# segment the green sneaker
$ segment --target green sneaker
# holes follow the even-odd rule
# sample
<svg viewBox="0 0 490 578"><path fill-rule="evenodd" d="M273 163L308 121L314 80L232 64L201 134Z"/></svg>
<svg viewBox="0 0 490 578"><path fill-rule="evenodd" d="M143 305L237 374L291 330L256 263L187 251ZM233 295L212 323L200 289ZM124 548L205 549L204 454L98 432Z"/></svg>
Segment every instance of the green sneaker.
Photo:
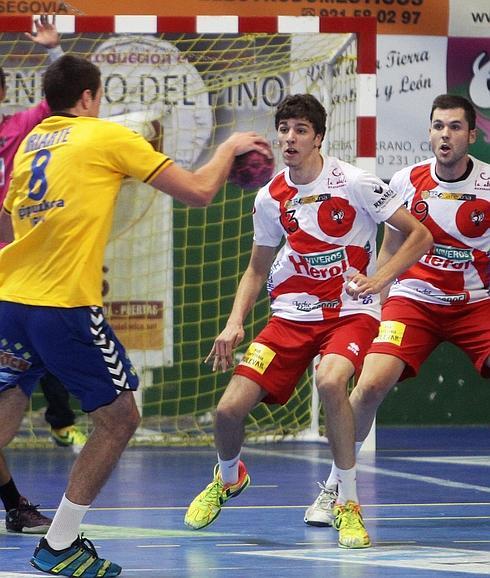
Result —
<svg viewBox="0 0 490 578"><path fill-rule="evenodd" d="M78 447L80 448L84 446L87 440L87 436L74 425L59 429L51 428L51 435L53 439L58 446L67 447Z"/></svg>
<svg viewBox="0 0 490 578"><path fill-rule="evenodd" d="M187 510L184 520L185 525L193 529L201 529L209 525L217 518L221 511L222 505L231 498L238 496L241 492L249 486L250 482L250 478L244 463L240 461L239 466L239 476L238 481L234 484L224 484L219 473L219 468L218 463L214 469L214 477L212 482L192 501Z"/></svg>
<svg viewBox="0 0 490 578"><path fill-rule="evenodd" d="M334 509L335 519L333 523L334 528L339 531L339 536L338 543L339 547L357 549L371 547L371 542L369 536L365 527L359 504L352 501L348 501L345 505L337 503Z"/></svg>

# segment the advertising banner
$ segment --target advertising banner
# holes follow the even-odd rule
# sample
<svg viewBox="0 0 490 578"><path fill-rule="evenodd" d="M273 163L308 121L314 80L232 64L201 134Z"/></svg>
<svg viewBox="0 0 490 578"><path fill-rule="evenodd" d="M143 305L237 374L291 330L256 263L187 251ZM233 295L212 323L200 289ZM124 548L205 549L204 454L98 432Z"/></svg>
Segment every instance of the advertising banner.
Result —
<svg viewBox="0 0 490 578"><path fill-rule="evenodd" d="M428 139L430 107L434 97L446 91L446 65L447 37L425 37L423 44L417 43L412 36L379 36L378 41L377 115L377 173L381 178L390 179L394 172L408 165L424 160L432 155Z"/></svg>
<svg viewBox="0 0 490 578"><path fill-rule="evenodd" d="M371 16L377 19L379 33L387 34L447 35L449 15L448 0L187 0L183 2L156 2L152 0L112 0L110 4L96 0L72 0L68 1L46 0L0 0L0 15L5 15L46 12L64 14L76 14L89 16L115 14L153 14L164 16L229 15L258 17L288 15L297 16L356 17Z"/></svg>

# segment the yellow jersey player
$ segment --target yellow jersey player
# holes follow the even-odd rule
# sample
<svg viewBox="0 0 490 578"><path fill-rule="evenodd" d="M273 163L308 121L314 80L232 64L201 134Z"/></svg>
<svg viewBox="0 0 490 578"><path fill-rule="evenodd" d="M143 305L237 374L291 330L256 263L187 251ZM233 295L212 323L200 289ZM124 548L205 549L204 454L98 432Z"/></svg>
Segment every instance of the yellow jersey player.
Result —
<svg viewBox="0 0 490 578"><path fill-rule="evenodd" d="M268 142L256 132L235 133L219 146L208 163L193 172L185 170L129 129L98 118L102 94L101 71L87 60L66 54L48 68L44 80L46 99L53 113L25 137L15 158L12 180L0 217L1 240L11 243L0 252L0 355L3 361L0 376L0 447L6 446L16 433L34 386L46 370L56 375L79 400L83 410L91 414L94 427L85 447L74 463L65 493L46 536L39 542L31 562L39 570L60 575L87 578L118 576L121 566L99 557L90 540L78 536L81 521L110 474L138 424L140 417L132 393L138 386L138 378L121 344L104 318L101 297L103 255L111 226L114 207L122 179L126 176L135 177L189 205L206 206L224 183L236 155L256 149L272 157Z"/></svg>

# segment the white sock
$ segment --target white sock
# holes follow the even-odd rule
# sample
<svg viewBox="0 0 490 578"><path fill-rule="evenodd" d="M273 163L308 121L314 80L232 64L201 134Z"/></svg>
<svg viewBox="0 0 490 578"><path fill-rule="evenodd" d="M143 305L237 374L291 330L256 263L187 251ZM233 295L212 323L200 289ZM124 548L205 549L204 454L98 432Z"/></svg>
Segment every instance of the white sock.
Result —
<svg viewBox="0 0 490 578"><path fill-rule="evenodd" d="M336 489L338 485L338 479L337 468L335 464L335 462L332 463L331 471L328 478L326 482L326 487L330 489Z"/></svg>
<svg viewBox="0 0 490 578"><path fill-rule="evenodd" d="M326 487L332 489L336 489L338 485L338 473L337 468L334 461L332 465L331 471L328 478L326 482ZM355 442L355 453L356 459L359 454L363 443L363 442Z"/></svg>
<svg viewBox="0 0 490 578"><path fill-rule="evenodd" d="M238 474L240 458L240 452L234 459L228 460L223 460L218 456L218 461L221 477L225 485L226 484L233 484L238 481L239 473Z"/></svg>
<svg viewBox="0 0 490 578"><path fill-rule="evenodd" d="M338 487L339 494L337 502L343 504L350 500L358 503L358 498L356 484L356 468L355 466L349 469L343 470L337 467L338 482L339 486Z"/></svg>
<svg viewBox="0 0 490 578"><path fill-rule="evenodd" d="M46 539L50 547L56 550L61 550L70 546L77 538L82 520L84 516L90 507L89 505L82 505L76 504L67 499L64 494L54 518L46 535Z"/></svg>

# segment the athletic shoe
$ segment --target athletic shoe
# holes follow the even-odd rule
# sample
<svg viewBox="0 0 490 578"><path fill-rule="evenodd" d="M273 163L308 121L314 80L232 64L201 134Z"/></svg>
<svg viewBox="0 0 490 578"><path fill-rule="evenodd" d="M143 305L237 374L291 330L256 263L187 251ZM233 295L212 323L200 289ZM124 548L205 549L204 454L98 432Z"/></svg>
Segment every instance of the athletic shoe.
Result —
<svg viewBox="0 0 490 578"><path fill-rule="evenodd" d="M322 482L317 482L317 483L321 490L318 496L312 505L308 507L303 518L305 523L312 526L323 527L332 526L335 517L334 513L334 509L338 494L337 488L329 487L326 486L326 481Z"/></svg>
<svg viewBox="0 0 490 578"><path fill-rule="evenodd" d="M51 435L53 439L58 446L67 447L73 446L74 447L83 447L87 440L87 436L75 426L67 426L69 427L58 429L51 428Z"/></svg>
<svg viewBox="0 0 490 578"><path fill-rule="evenodd" d="M38 505L31 504L25 497L21 497L17 508L9 510L6 515L5 526L8 532L18 533L39 534L46 534L52 521L51 519L41 514L38 510Z"/></svg>
<svg viewBox="0 0 490 578"><path fill-rule="evenodd" d="M30 561L32 565L38 570L52 574L71 577L75 576L81 578L111 578L119 575L123 569L120 566L105 559L99 558L95 549L91 541L80 535L68 548L61 550L54 550L48 544L45 538L41 539Z"/></svg>
<svg viewBox="0 0 490 578"><path fill-rule="evenodd" d="M184 519L184 523L193 529L201 529L209 525L217 518L221 511L222 505L231 498L238 496L250 483L250 478L243 462L239 462L239 476L238 481L234 484L224 484L220 476L218 463L214 469L214 476L213 480L192 502L188 508Z"/></svg>
<svg viewBox="0 0 490 578"><path fill-rule="evenodd" d="M346 505L337 504L334 509L335 519L333 525L339 532L339 536L338 543L341 548L367 548L371 546L371 542L365 527L359 504L353 501L347 501Z"/></svg>

